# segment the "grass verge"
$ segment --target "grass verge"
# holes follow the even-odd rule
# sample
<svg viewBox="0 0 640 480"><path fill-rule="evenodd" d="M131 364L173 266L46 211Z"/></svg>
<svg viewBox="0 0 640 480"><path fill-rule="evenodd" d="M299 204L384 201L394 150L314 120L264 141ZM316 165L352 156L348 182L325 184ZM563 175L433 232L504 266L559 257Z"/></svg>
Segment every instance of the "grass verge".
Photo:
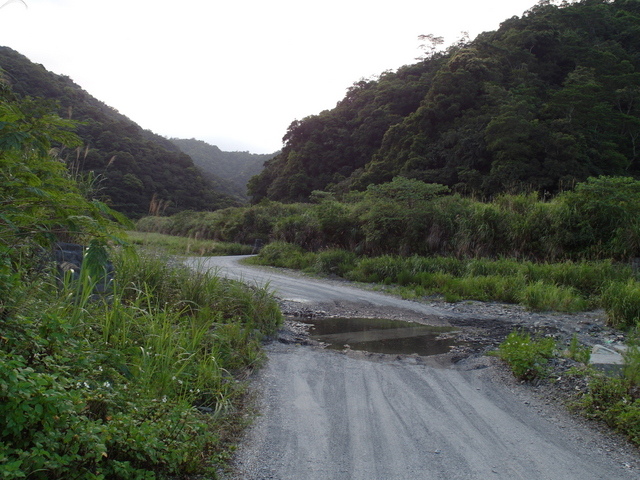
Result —
<svg viewBox="0 0 640 480"><path fill-rule="evenodd" d="M132 244L140 246L146 249L158 251L168 254L175 255L198 256L239 255L248 255L252 253L254 249L251 245L245 245L238 243L221 242L213 240L198 239L150 232L127 231L127 235L129 240Z"/></svg>
<svg viewBox="0 0 640 480"><path fill-rule="evenodd" d="M222 432L230 430L236 406L242 397L243 384L236 381L262 361L261 336L273 333L282 320L276 301L266 292L221 279L209 274L195 274L187 269L170 267L164 259L145 257L128 248L113 257L117 275L107 295L95 296L93 288L99 278L85 272L75 282L68 276L61 282L46 273L16 275L2 268L3 296L0 306L0 468L3 479L147 479L216 477L216 471L228 456ZM82 272L99 271L83 265Z"/></svg>
<svg viewBox="0 0 640 480"><path fill-rule="evenodd" d="M630 266L608 260L552 263L539 263L509 259L460 259L452 257L406 257L386 255L375 257L359 257L350 251L333 249L313 253L305 251L299 246L283 242L274 242L264 247L258 256L251 259L250 263L297 269L319 274L337 275L350 280L389 286L407 299L428 296L439 296L450 302L464 300L495 301L507 303L519 303L534 311L578 312L598 308L606 309L609 325L620 328L634 328L640 320L640 283Z"/></svg>

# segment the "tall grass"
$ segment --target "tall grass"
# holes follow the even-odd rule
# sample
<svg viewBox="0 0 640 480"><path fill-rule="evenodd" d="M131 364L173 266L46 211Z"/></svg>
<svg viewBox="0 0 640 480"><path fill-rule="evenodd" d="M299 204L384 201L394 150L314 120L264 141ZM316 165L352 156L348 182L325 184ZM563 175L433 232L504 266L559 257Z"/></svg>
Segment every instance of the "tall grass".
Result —
<svg viewBox="0 0 640 480"><path fill-rule="evenodd" d="M311 251L341 248L372 256L390 255L451 256L462 258L486 257L527 259L542 262L561 262L568 259L576 261L610 258L621 261L640 256L640 181L629 178L607 177L593 178L551 199L541 198L535 193L512 195L500 195L490 201L481 201L447 193L445 188L399 177L388 184L373 186L363 193L344 195L341 202L332 195L315 195L311 204L283 204L272 202L211 212L183 212L167 219L152 217L138 221L137 229L198 238L253 244L255 239L292 243ZM433 195L422 195L424 189L439 192Z"/></svg>
<svg viewBox="0 0 640 480"><path fill-rule="evenodd" d="M520 302L532 311L547 311L576 312L583 311L587 308L588 304L584 298L572 287L560 286L554 284L550 284L539 280L534 283L527 284L519 293Z"/></svg>
<svg viewBox="0 0 640 480"><path fill-rule="evenodd" d="M253 245L246 245L238 243L223 242L215 240L177 236L153 232L133 231L129 231L127 235L130 242L151 251L160 251L167 254L195 256L238 255L247 255L253 253L254 249Z"/></svg>
<svg viewBox="0 0 640 480"><path fill-rule="evenodd" d="M284 242L274 242L265 246L261 251L259 255L248 260L248 263L270 265L285 268L297 269L304 270L310 268L315 261L316 256L312 253L306 252L300 247L296 245Z"/></svg>
<svg viewBox="0 0 640 480"><path fill-rule="evenodd" d="M625 282L621 281L612 281L605 287L602 296L602 303L608 314L609 323L616 327L623 327L638 326L640 329L640 283L634 279L630 279Z"/></svg>
<svg viewBox="0 0 640 480"><path fill-rule="evenodd" d="M26 285L17 280L9 288L14 292L28 290L33 297L29 303L16 304L0 318L3 333L0 345L0 429L3 433L2 464L3 478L61 479L66 478L106 478L115 479L180 477L195 473L215 476L215 463L222 460L221 426L227 423L242 392L242 385L233 380L261 362L260 337L274 332L282 318L276 303L268 292L221 279L211 274L198 274L184 268L172 267L162 258L141 256L128 248L113 254L116 276L110 291L97 295L94 288L98 278L83 274L76 282L68 276L62 284L45 275ZM86 263L82 270L92 270Z"/></svg>
<svg viewBox="0 0 640 480"><path fill-rule="evenodd" d="M352 252L336 249L323 250L317 253L306 252L296 245L276 242L266 246L262 253L253 259L254 263L301 269L316 273L338 275L353 281L399 286L402 295L413 298L424 296L440 296L447 301L473 300L519 303L534 311L578 312L594 308L605 308L610 325L627 328L634 327L640 320L640 288L634 273L629 265L606 260L547 262L541 263L504 258L496 259L478 258L466 259L447 256L424 257L415 255L410 257L385 255L375 257L357 256Z"/></svg>

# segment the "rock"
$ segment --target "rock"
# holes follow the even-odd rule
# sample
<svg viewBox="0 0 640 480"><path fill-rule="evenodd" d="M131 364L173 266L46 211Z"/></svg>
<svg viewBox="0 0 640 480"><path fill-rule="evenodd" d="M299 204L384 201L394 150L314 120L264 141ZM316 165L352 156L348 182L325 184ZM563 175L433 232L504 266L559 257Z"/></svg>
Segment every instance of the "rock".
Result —
<svg viewBox="0 0 640 480"><path fill-rule="evenodd" d="M82 245L63 242L59 242L55 244L53 251L53 257L57 267L60 280L69 277L73 281L79 281L86 248ZM94 293L100 295L109 293L114 277L114 269L111 262L107 262L105 266L105 275L97 281L94 287Z"/></svg>

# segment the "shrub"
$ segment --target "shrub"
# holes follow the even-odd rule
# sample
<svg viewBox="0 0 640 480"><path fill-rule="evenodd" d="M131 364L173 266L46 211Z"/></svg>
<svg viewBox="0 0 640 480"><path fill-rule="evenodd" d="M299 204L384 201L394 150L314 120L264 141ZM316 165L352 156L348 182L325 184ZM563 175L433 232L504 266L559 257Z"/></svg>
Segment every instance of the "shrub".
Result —
<svg viewBox="0 0 640 480"><path fill-rule="evenodd" d="M392 283L396 281L399 273L402 271L404 261L398 257L386 255L378 257L364 257L358 262L354 269L347 273L348 279L357 281L375 283L384 283L382 282Z"/></svg>
<svg viewBox="0 0 640 480"><path fill-rule="evenodd" d="M640 351L634 341L624 355L623 375L619 377L608 377L601 374L596 375L590 380L588 392L575 405L589 418L603 421L624 434L636 445L640 445L640 397L637 389L640 384Z"/></svg>
<svg viewBox="0 0 640 480"><path fill-rule="evenodd" d="M323 244L323 236L317 218L309 212L303 214L286 216L278 220L273 227L273 238L280 242L284 242L302 247L304 249L316 251Z"/></svg>
<svg viewBox="0 0 640 480"><path fill-rule="evenodd" d="M164 259L141 257L128 248L113 257L117 274L108 302L92 301L81 293L86 289L68 278L59 290L41 274L37 282L18 288L19 279L6 287L15 290L28 289L32 298L29 303L13 304L10 313L2 317L3 336L0 345L0 460L3 478L59 479L64 478L152 478L209 472L206 451L220 445L216 433L240 390L230 375L260 363L260 335L273 332L282 319L276 301L264 290L254 289L207 274L198 275L183 268L171 268ZM81 276L77 282L91 283L90 278ZM205 415L196 408L212 412Z"/></svg>
<svg viewBox="0 0 640 480"><path fill-rule="evenodd" d="M566 192L559 198L575 211L575 218L566 227L571 233L571 247L575 250L582 250L595 257L612 256L619 259L638 256L640 244L638 240L638 219L640 215L640 182L630 177L616 177L603 176L596 178L590 178L585 182L577 184L573 191Z"/></svg>
<svg viewBox="0 0 640 480"><path fill-rule="evenodd" d="M612 378L600 376L596 376L590 380L588 393L581 400L579 404L587 418L602 420L612 427L616 427L618 423L618 419L620 415L624 410L626 405L632 401L628 391L628 384L621 378Z"/></svg>
<svg viewBox="0 0 640 480"><path fill-rule="evenodd" d="M507 336L504 342L501 343L498 349L497 354L500 358L507 362L516 377L523 380L531 381L546 374L549 359L553 356L556 346L555 339L550 337L533 339L529 333L514 331Z"/></svg>
<svg viewBox="0 0 640 480"><path fill-rule="evenodd" d="M300 247L296 245L284 242L273 242L263 247L258 256L250 260L250 262L265 265L270 265L284 268L301 269L306 269L311 267L315 260L315 254L306 252Z"/></svg>
<svg viewBox="0 0 640 480"><path fill-rule="evenodd" d="M313 269L318 273L342 276L353 269L356 261L356 257L355 253L344 250L337 249L323 250L317 254Z"/></svg>

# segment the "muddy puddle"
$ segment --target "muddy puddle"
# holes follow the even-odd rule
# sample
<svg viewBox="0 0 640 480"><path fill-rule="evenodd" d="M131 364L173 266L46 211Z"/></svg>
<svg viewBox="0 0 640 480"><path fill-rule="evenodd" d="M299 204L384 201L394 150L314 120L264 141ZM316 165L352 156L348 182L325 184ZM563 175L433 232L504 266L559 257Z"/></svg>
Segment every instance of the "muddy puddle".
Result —
<svg viewBox="0 0 640 480"><path fill-rule="evenodd" d="M453 333L455 329L447 327L430 326L409 322L385 319L357 318L295 318L296 321L310 325L309 334L312 339L327 344L329 349L342 350L346 348L374 353L411 355L415 354L423 356L435 355L447 353L456 344Z"/></svg>

